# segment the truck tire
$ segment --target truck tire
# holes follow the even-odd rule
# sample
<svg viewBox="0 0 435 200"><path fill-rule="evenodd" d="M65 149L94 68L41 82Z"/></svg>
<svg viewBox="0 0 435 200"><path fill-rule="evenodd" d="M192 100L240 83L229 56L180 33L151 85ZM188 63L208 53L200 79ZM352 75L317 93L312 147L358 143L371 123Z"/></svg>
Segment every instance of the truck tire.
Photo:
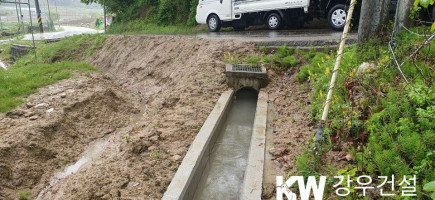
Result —
<svg viewBox="0 0 435 200"><path fill-rule="evenodd" d="M345 5L341 4L337 4L331 8L328 14L328 22L330 26L333 30L340 31L342 31L343 30L346 23L347 11Z"/></svg>
<svg viewBox="0 0 435 200"><path fill-rule="evenodd" d="M221 23L219 17L216 15L214 14L210 16L207 21L207 24L210 32L219 32L219 31L221 28Z"/></svg>
<svg viewBox="0 0 435 200"><path fill-rule="evenodd" d="M271 30L275 30L279 29L282 25L282 20L280 16L276 13L271 13L267 18L266 23L267 27Z"/></svg>

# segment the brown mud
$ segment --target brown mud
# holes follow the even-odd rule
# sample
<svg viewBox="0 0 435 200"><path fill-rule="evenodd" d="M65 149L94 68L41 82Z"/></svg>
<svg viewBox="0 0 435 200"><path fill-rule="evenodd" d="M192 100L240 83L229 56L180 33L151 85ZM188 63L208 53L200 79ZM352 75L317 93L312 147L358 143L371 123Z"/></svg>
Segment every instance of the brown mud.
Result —
<svg viewBox="0 0 435 200"><path fill-rule="evenodd" d="M39 92L28 97L22 106L6 114L0 114L0 199L16 199L19 191L31 191L30 198L51 199L156 199L161 198L198 131L213 108L221 93L226 90L224 54L249 55L260 54L253 43L229 40L208 40L190 36L110 36L99 53L87 61L99 68L99 72L80 75L43 88ZM265 195L267 199L274 190L269 188L274 183L275 175L285 175L295 169L294 158L301 153L307 142L313 135L313 126L308 122L310 86L303 88L294 81L297 68L292 70L281 74L270 71L271 82L265 90L269 95L269 112L267 154L265 188ZM86 157L84 153L95 144L100 145L97 141L103 141L97 156L88 159L73 173L61 178L56 178L70 166Z"/></svg>

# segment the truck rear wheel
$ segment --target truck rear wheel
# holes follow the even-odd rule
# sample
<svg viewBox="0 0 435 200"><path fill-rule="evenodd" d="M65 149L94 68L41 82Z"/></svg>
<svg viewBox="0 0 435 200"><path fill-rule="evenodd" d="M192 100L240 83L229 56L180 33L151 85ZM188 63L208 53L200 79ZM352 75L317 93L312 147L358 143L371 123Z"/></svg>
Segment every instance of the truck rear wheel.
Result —
<svg viewBox="0 0 435 200"><path fill-rule="evenodd" d="M340 4L338 4L331 8L330 12L329 10L328 18L328 22L330 26L333 30L339 31L343 30L346 23L347 13L345 6L346 5Z"/></svg>
<svg viewBox="0 0 435 200"><path fill-rule="evenodd" d="M217 32L219 31L221 27L221 23L219 18L218 16L213 14L213 15L210 16L207 21L208 27L210 32Z"/></svg>
<svg viewBox="0 0 435 200"><path fill-rule="evenodd" d="M276 13L273 13L271 14L267 17L266 24L270 30L275 30L279 29L282 25L282 20L280 16Z"/></svg>

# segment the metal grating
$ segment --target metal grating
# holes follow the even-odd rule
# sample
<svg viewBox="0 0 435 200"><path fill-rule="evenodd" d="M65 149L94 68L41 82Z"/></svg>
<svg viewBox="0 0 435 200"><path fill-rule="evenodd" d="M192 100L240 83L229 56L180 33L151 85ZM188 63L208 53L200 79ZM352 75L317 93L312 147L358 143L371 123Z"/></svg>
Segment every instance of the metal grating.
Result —
<svg viewBox="0 0 435 200"><path fill-rule="evenodd" d="M262 71L261 67L249 65L236 64L232 66L232 70L234 71L247 72L262 72Z"/></svg>

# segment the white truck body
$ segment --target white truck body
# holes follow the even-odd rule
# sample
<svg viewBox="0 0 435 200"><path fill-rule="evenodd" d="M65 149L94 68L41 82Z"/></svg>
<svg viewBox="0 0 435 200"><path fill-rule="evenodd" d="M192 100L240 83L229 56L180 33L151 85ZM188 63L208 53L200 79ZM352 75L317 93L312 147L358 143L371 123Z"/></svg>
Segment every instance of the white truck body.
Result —
<svg viewBox="0 0 435 200"><path fill-rule="evenodd" d="M264 12L276 10L282 10L296 8L303 8L305 12L308 12L308 8L310 4L310 0L199 0L199 3L197 9L196 21L200 24L207 24L207 20L210 15L214 14L218 16L220 20L225 21L230 21L240 19L242 15L247 13Z"/></svg>

